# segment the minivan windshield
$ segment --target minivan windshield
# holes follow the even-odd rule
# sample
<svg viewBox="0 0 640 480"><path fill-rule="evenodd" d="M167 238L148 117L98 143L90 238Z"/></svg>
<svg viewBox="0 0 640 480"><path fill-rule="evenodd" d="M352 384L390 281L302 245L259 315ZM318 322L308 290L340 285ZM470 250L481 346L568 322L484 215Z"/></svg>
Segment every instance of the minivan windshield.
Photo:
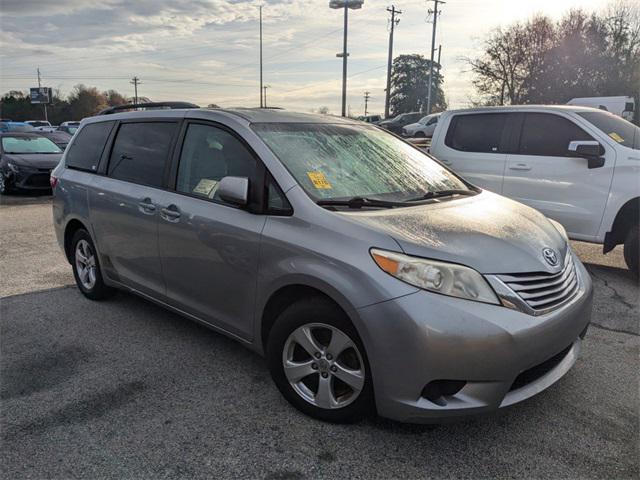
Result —
<svg viewBox="0 0 640 480"><path fill-rule="evenodd" d="M254 124L253 128L304 189L314 200L343 199L362 197L398 202L407 202L428 194L448 190L470 190L465 183L427 155L392 135L372 126L365 125L331 124L274 123L268 124Z"/></svg>
<svg viewBox="0 0 640 480"><path fill-rule="evenodd" d="M61 153L62 151L57 145L47 138L43 137L29 136L23 136L19 137L2 137L2 147L4 152L8 154L38 154Z"/></svg>
<svg viewBox="0 0 640 480"><path fill-rule="evenodd" d="M640 128L626 120L613 114L605 112L578 112L576 113L614 140L620 144L633 149L640 150Z"/></svg>

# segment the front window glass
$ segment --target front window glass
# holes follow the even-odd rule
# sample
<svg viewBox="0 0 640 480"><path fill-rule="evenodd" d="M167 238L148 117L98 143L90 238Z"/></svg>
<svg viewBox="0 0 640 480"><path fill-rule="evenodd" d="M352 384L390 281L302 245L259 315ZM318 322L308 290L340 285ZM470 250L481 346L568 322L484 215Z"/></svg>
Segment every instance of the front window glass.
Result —
<svg viewBox="0 0 640 480"><path fill-rule="evenodd" d="M43 137L33 137L26 136L22 137L2 137L2 147L5 153L10 154L38 154L61 153L62 151L57 145L47 138Z"/></svg>
<svg viewBox="0 0 640 480"><path fill-rule="evenodd" d="M554 114L538 113L526 113L522 130L520 141L519 153L525 155L548 156L555 156L560 157L568 155L568 147L571 141L593 141L592 137L574 123L566 118Z"/></svg>
<svg viewBox="0 0 640 480"><path fill-rule="evenodd" d="M454 175L424 153L389 134L374 127L362 125L314 124L257 124L252 127L313 199L348 199L354 197L364 197L395 201L406 201L427 192L454 189L467 189L466 185Z"/></svg>
<svg viewBox="0 0 640 480"><path fill-rule="evenodd" d="M184 141L179 165L176 190L180 192L220 201L217 190L219 181L226 176L247 177L255 180L257 165L253 156L235 136L228 132L214 126L199 124L191 124L188 128Z"/></svg>
<svg viewBox="0 0 640 480"><path fill-rule="evenodd" d="M625 120L613 114L602 112L578 112L578 115L585 119L615 141L620 144L633 149L640 150L640 128Z"/></svg>

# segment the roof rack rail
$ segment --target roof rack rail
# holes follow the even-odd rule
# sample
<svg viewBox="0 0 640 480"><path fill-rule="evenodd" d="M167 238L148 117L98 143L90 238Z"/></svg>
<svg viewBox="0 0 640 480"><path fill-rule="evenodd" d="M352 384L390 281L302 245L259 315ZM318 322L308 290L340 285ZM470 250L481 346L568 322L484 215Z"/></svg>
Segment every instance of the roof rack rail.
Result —
<svg viewBox="0 0 640 480"><path fill-rule="evenodd" d="M123 110L138 109L183 109L200 108L198 105L187 102L150 102L146 103L142 103L138 104L134 103L125 104L114 106L102 110L96 115L106 115L116 113Z"/></svg>

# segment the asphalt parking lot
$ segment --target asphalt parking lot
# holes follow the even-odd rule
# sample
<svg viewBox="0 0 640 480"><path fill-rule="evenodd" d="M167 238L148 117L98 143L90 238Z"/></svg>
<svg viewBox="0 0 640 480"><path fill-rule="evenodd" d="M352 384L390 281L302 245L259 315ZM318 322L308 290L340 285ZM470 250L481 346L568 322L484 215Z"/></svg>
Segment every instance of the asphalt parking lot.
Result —
<svg viewBox="0 0 640 480"><path fill-rule="evenodd" d="M569 478L639 478L639 465L639 286L625 268L619 249L605 257L599 253L600 247L578 243L573 245L593 276L596 292L592 327L586 337L581 356L572 371L553 387L530 400L493 415L447 424L426 426L406 425L375 418L353 425L331 425L307 418L288 405L273 385L262 359L233 341L124 292L106 302L96 303L84 299L72 284L71 271L56 243L51 225L50 197L5 197L0 203L0 324L1 436L0 471L3 478L265 478L269 479L338 478L484 478L488 477Z"/></svg>

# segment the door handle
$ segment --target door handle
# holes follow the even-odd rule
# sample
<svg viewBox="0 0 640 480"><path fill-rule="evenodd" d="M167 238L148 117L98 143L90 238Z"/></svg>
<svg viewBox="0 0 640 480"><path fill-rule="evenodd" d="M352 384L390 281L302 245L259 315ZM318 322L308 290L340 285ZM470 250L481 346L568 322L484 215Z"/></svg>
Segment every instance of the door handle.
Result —
<svg viewBox="0 0 640 480"><path fill-rule="evenodd" d="M181 215L181 213L177 206L172 204L167 207L160 210L160 216L165 220L171 222L177 222Z"/></svg>
<svg viewBox="0 0 640 480"><path fill-rule="evenodd" d="M138 203L139 209L142 213L147 214L154 214L156 210L156 206L152 203L150 198L146 198L144 199Z"/></svg>
<svg viewBox="0 0 640 480"><path fill-rule="evenodd" d="M528 171L531 170L531 166L527 164L521 163L517 163L519 164L511 165L509 168L512 170Z"/></svg>
<svg viewBox="0 0 640 480"><path fill-rule="evenodd" d="M446 165L451 165L452 163L452 161L448 160L441 159L440 162Z"/></svg>

